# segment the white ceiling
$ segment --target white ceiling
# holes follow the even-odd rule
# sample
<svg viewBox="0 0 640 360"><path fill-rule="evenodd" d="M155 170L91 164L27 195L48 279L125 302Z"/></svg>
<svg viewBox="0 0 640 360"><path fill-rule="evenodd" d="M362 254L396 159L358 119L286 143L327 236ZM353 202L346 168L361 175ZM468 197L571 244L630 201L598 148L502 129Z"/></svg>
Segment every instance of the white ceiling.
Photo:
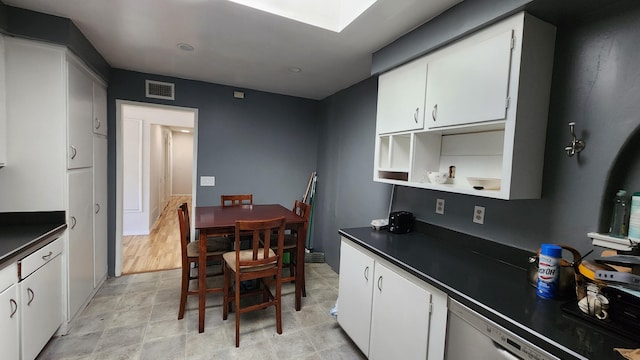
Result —
<svg viewBox="0 0 640 360"><path fill-rule="evenodd" d="M71 19L112 67L123 69L183 78L314 99L321 99L369 77L372 53L462 0L379 0L339 34L224 0L2 0L5 4ZM187 43L196 47L194 52L178 50L177 43ZM297 73L290 72L289 67L297 67L303 70Z"/></svg>

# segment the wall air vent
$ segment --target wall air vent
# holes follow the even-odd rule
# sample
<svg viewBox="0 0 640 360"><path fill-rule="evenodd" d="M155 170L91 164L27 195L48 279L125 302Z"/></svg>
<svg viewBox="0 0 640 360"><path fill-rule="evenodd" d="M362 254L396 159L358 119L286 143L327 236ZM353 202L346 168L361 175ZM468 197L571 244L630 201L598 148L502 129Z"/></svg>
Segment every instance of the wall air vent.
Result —
<svg viewBox="0 0 640 360"><path fill-rule="evenodd" d="M175 84L163 82L147 80L145 81L146 93L146 97L151 98L163 99L168 100L175 100L174 88Z"/></svg>

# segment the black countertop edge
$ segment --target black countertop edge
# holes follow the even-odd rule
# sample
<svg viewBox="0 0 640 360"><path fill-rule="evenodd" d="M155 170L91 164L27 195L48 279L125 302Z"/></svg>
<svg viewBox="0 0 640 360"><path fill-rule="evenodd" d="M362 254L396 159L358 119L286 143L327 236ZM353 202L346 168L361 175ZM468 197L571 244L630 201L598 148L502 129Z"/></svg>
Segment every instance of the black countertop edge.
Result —
<svg viewBox="0 0 640 360"><path fill-rule="evenodd" d="M65 211L35 211L33 212L10 212L0 213L0 230L3 226L14 225L27 225L50 224L65 224Z"/></svg>
<svg viewBox="0 0 640 360"><path fill-rule="evenodd" d="M535 288L527 283L526 263L531 252L460 233L433 225L416 223L416 233L398 235L366 228L339 229L339 233L365 249L446 293L449 297L462 303L483 316L554 355L562 359L620 359L619 355L613 352L613 347L638 348L640 344L629 339L620 337L608 331L562 311L560 305L572 300L549 300L537 298ZM579 334L586 332L586 339L579 338ZM497 271L501 276L490 276Z"/></svg>
<svg viewBox="0 0 640 360"><path fill-rule="evenodd" d="M0 267L6 263L18 260L25 257L59 237L67 228L64 211L37 211L33 212L14 212L0 213Z"/></svg>

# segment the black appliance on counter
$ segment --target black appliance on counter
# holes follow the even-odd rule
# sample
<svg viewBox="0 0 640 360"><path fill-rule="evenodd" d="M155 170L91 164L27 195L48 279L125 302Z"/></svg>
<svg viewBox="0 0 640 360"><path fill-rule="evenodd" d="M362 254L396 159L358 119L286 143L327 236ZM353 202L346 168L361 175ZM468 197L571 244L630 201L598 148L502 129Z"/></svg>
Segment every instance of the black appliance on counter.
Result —
<svg viewBox="0 0 640 360"><path fill-rule="evenodd" d="M389 224L388 230L393 233L399 234L408 233L413 231L415 219L413 213L405 211L398 211L394 212L391 212L389 216Z"/></svg>

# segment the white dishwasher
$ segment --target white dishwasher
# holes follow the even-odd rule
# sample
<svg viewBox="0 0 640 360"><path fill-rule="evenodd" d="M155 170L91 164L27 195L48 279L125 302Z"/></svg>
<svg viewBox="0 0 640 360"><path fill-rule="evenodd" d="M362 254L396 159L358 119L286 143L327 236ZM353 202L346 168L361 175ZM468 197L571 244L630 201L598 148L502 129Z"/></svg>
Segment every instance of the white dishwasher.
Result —
<svg viewBox="0 0 640 360"><path fill-rule="evenodd" d="M507 330L490 320L482 316L456 301L450 299L449 306L449 313L447 325L447 333L445 359L450 360L491 360L504 359L511 360L528 359L545 360L558 358Z"/></svg>

